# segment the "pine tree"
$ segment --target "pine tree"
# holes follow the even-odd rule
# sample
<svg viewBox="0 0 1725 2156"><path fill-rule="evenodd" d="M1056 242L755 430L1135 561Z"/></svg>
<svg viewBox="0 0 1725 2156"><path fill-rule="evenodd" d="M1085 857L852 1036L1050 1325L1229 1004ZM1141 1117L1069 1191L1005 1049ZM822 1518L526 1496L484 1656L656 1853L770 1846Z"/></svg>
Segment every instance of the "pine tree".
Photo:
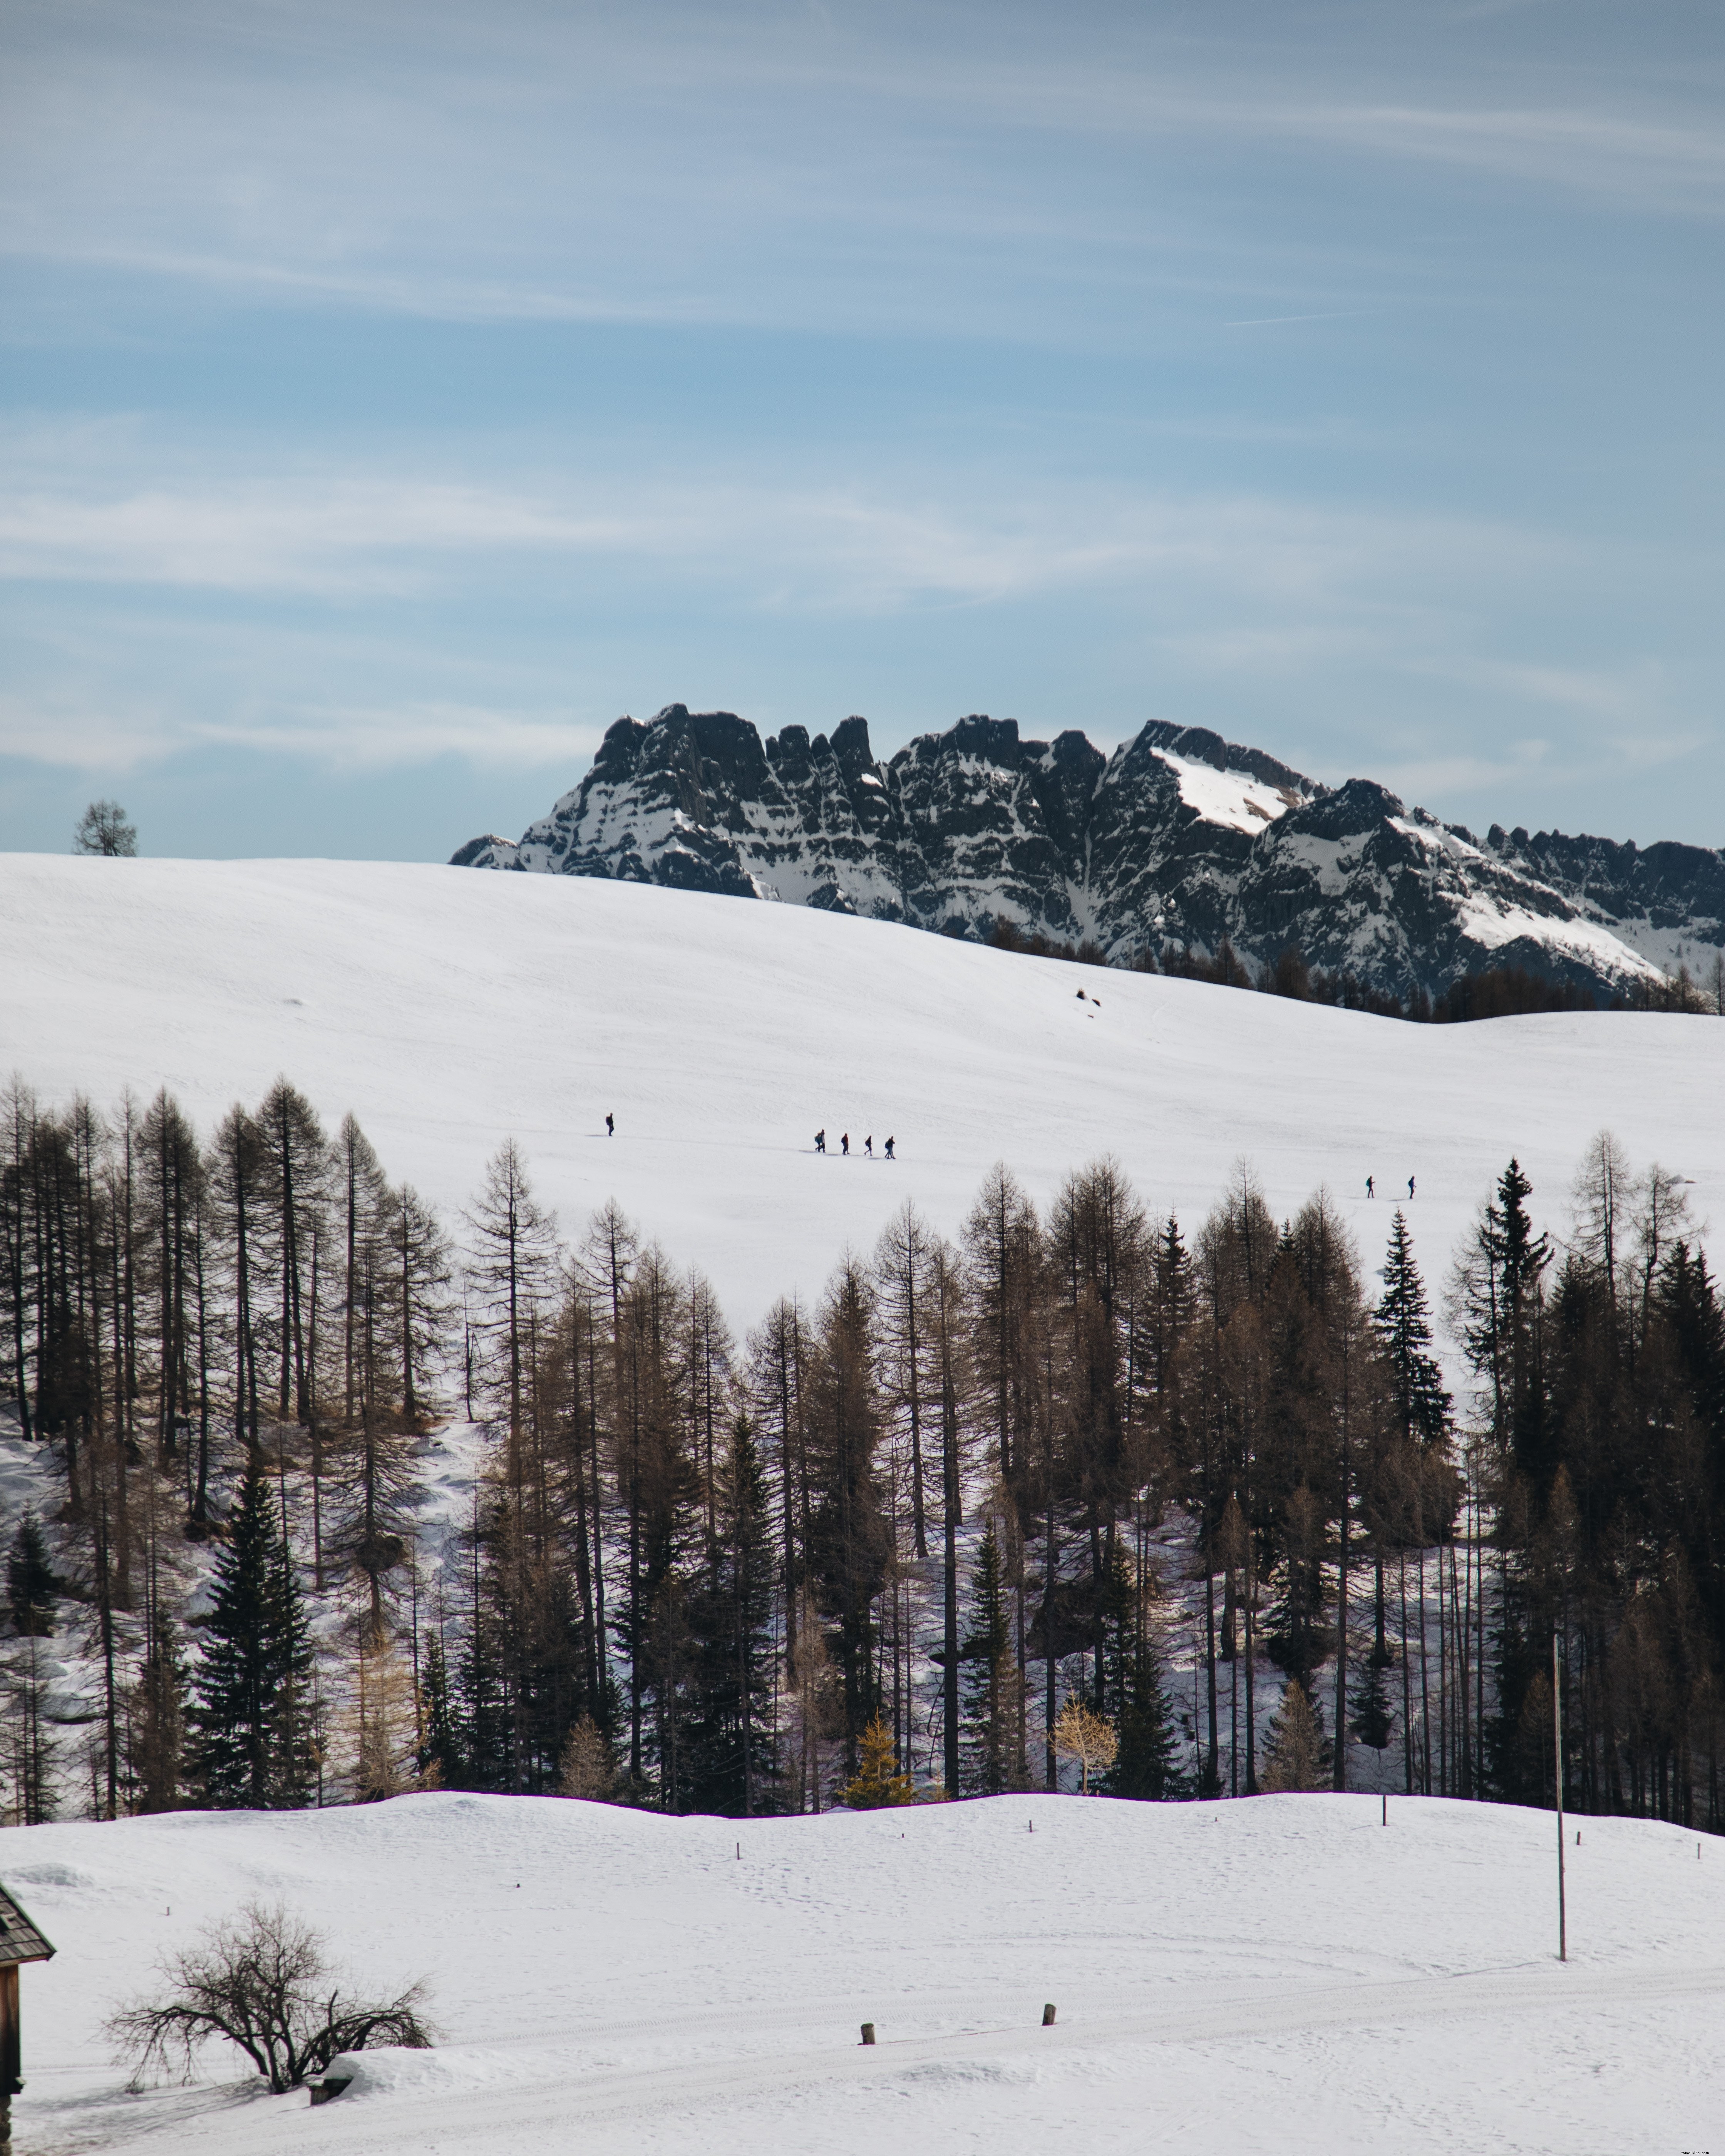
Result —
<svg viewBox="0 0 1725 2156"><path fill-rule="evenodd" d="M1267 1792L1302 1792L1324 1789L1330 1783L1330 1755L1321 1722L1303 1686L1294 1678L1289 1678L1280 1708L1271 1720L1261 1786Z"/></svg>
<svg viewBox="0 0 1725 2156"><path fill-rule="evenodd" d="M1309 1695L1315 1671L1326 1656L1330 1639L1325 1617L1328 1596L1324 1569L1324 1527L1319 1502L1303 1482L1290 1496L1284 1512L1284 1554L1275 1578L1276 1593L1266 1614L1264 1640L1270 1658Z"/></svg>
<svg viewBox="0 0 1725 2156"><path fill-rule="evenodd" d="M809 1435L811 1471L821 1495L809 1528L809 1563L822 1613L829 1621L834 1656L842 1680L846 1765L855 1770L860 1734L879 1713L874 1605L886 1583L889 1538L876 1462L879 1424L873 1378L874 1305L870 1282L854 1260L841 1266L829 1288L824 1307L813 1383Z"/></svg>
<svg viewBox="0 0 1725 2156"><path fill-rule="evenodd" d="M1177 1739L1152 1617L1141 1596L1132 1595L1115 1687L1117 1702L1118 1753L1105 1783L1109 1794L1121 1798L1160 1801L1178 1794ZM1117 1562L1124 1572L1124 1552L1119 1551Z"/></svg>
<svg viewBox="0 0 1725 2156"><path fill-rule="evenodd" d="M1014 1753L1012 1710L1017 1692L1009 1605L1001 1563L995 1520L991 1517L986 1524L972 1576L971 1625L960 1649L964 1692L963 1733L960 1787L969 1795L999 1794L1012 1786Z"/></svg>
<svg viewBox="0 0 1725 2156"><path fill-rule="evenodd" d="M283 1535L270 1479L255 1460L247 1472L216 1567L213 1608L205 1630L203 1656L195 1676L191 1719L206 1796L214 1808L284 1808L305 1802L315 1773L315 1717L311 1690L311 1647L292 1562Z"/></svg>
<svg viewBox="0 0 1725 2156"><path fill-rule="evenodd" d="M1442 1384L1440 1368L1430 1352L1431 1334L1426 1296L1404 1213L1399 1206L1394 1213L1382 1276L1385 1291L1375 1310L1374 1322L1390 1373L1393 1409L1400 1435L1429 1451L1441 1446L1447 1435L1451 1398Z"/></svg>
<svg viewBox="0 0 1725 2156"><path fill-rule="evenodd" d="M272 1805L289 1810L308 1804L316 1789L323 1747L321 1714L314 1680L314 1651L296 1567L283 1519L279 1510L273 1513L275 1534L270 1568L267 1610L268 1634L276 1680L272 1706Z"/></svg>
<svg viewBox="0 0 1725 2156"><path fill-rule="evenodd" d="M428 1788L461 1787L463 1769L446 1661L441 1638L434 1635L426 1653L423 1687L424 1700L424 1732L416 1761L421 1786Z"/></svg>
<svg viewBox="0 0 1725 2156"><path fill-rule="evenodd" d="M686 1807L749 1818L773 1810L773 1590L775 1555L768 1492L752 1426L745 1416L733 1423L727 1457L721 1465L716 1503L715 1545L707 1579L690 1598L694 1683L685 1741Z"/></svg>
<svg viewBox="0 0 1725 2156"><path fill-rule="evenodd" d="M51 1637L54 1632L57 1586L44 1535L32 1508L25 1507L15 1532L7 1563L8 1593L15 1628L21 1636Z"/></svg>
<svg viewBox="0 0 1725 2156"><path fill-rule="evenodd" d="M897 1771L892 1728L884 1717L877 1715L860 1734L859 1772L838 1793L840 1800L855 1810L862 1810L909 1804L915 1800L911 1778Z"/></svg>
<svg viewBox="0 0 1725 2156"><path fill-rule="evenodd" d="M1350 1732L1361 1744L1381 1754L1391 1742L1394 1723L1385 1666L1368 1656L1358 1664L1351 1706Z"/></svg>

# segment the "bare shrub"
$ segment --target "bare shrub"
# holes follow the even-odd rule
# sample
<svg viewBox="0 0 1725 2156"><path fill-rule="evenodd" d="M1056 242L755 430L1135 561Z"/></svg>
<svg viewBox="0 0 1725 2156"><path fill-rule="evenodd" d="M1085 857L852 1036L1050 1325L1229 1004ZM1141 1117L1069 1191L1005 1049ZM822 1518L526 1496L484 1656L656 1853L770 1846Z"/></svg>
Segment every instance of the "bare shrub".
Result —
<svg viewBox="0 0 1725 2156"><path fill-rule="evenodd" d="M336 1984L324 1988L333 1972L323 1938L280 1906L252 1902L233 1917L208 1927L193 1948L162 1958L157 1967L168 1989L163 1996L129 2005L110 2017L105 2028L120 2056L131 2060L134 2090L157 2074L191 2078L194 2054L208 2038L221 2036L242 2049L275 2094L300 2085L340 2052L363 2049L369 2042L429 2049L434 2030L419 2015L427 1988L422 1980L385 2004L347 1999Z"/></svg>

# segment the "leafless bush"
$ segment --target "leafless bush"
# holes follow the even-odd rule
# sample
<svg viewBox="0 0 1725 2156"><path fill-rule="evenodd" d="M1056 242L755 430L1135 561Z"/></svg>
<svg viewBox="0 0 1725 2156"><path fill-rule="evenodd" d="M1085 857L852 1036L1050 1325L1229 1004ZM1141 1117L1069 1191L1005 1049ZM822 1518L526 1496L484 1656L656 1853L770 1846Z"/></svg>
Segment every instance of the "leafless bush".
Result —
<svg viewBox="0 0 1725 2156"><path fill-rule="evenodd" d="M194 2054L208 2038L219 2035L241 2048L275 2094L299 2086L339 2053L378 2043L429 2049L434 2031L419 2016L427 1987L419 1981L386 2004L350 1999L327 1981L333 1973L322 1937L281 1907L253 1902L231 1918L208 1927L191 1949L163 1957L158 1966L167 1989L162 1997L137 2002L112 2015L105 2026L119 2055L131 2061L134 2089L159 2073L191 2077Z"/></svg>

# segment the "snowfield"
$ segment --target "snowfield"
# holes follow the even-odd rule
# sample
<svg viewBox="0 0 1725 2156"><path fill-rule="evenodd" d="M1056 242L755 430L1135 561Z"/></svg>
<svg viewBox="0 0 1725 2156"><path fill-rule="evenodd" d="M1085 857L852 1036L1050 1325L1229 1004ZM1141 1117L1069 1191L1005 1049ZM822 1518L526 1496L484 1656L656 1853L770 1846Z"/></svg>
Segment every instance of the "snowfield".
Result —
<svg viewBox="0 0 1725 2156"><path fill-rule="evenodd" d="M1512 1152L1532 1178L1534 1212L1561 1231L1578 1157L1600 1127L1613 1128L1638 1167L1655 1159L1691 1178L1697 1217L1725 1219L1725 1024L1674 1015L1554 1015L1430 1029L1179 981L1080 968L801 908L597 880L384 864L87 860L0 855L0 1076L15 1070L48 1104L170 1088L205 1132L236 1098L253 1105L281 1072L311 1096L331 1129L351 1107L387 1165L454 1216L506 1134L523 1144L537 1188L571 1235L610 1196L678 1262L705 1269L739 1329L791 1288L814 1294L847 1245L866 1251L904 1198L956 1235L990 1165L1004 1158L1040 1202L1074 1168L1111 1151L1153 1209L1177 1209L1190 1235L1244 1158L1281 1215L1327 1184L1357 1231L1368 1273L1380 1261L1392 1204L1418 1178L1410 1219L1435 1296L1455 1242ZM845 1133L897 1138L897 1162L834 1157Z"/></svg>
<svg viewBox="0 0 1725 2156"><path fill-rule="evenodd" d="M325 1813L197 1815L10 1830L0 1843L8 1878L60 1951L23 1974L25 2093L15 2104L20 2156L79 2149L259 2156L290 2149L454 2156L791 2152L1144 2150L1625 2156L1717 2148L1725 2095L1717 2031L1725 1995L1725 1850L1666 1825L1589 1818L1568 1850L1571 1962L1556 1962L1554 1820L1549 1813L1391 1798L1386 1828L1375 1797L1269 1797L1230 1804L1142 1805L1044 1796L759 1823L662 1817L557 1800L437 1794ZM358 2054L354 2087L327 2108L250 2088L238 2054L208 2053L199 2083L129 2097L98 2033L105 2012L146 1983L154 1956L254 1895L308 1915L373 1988L429 1974L445 2041L434 2051Z"/></svg>
<svg viewBox="0 0 1725 2156"><path fill-rule="evenodd" d="M1663 2152L1722 2148L1725 1845L1652 1823L1584 1819L1569 1857L1572 1963L1557 1965L1552 1815L1392 1797L1385 1828L1375 1795L1153 1806L1038 1797L740 1825L542 1800L434 1794L364 1809L58 1824L0 1834L0 1871L61 1950L23 1975L26 2092L16 2105L20 2153L84 2151L670 2152L1175 2150ZM596 881L386 865L0 859L0 1062L50 1105L170 1088L203 1130L285 1072L334 1126L352 1108L387 1165L458 1219L496 1143L512 1132L569 1236L610 1196L678 1262L706 1270L739 1331L792 1288L814 1296L846 1245L865 1251L906 1197L954 1235L996 1159L1045 1202L1070 1170L1111 1151L1150 1204L1195 1229L1244 1158L1280 1214L1327 1184L1376 1270L1394 1200L1407 1201L1427 1280L1440 1291L1452 1245L1512 1151L1532 1176L1535 1211L1561 1232L1577 1158L1598 1129L1691 1178L1697 1219L1725 1216L1725 1025L1697 1018L1574 1015L1425 1029L1181 982L1080 968L803 909ZM99 2035L103 2015L146 1983L153 1957L252 1896L281 1899L321 1925L370 1988L429 1976L439 2049L364 2055L348 2095L326 2109L257 2094L237 2057L211 2051L196 2087L128 2097ZM465 1511L483 1434L454 1423L425 1440L423 1539L433 1560ZM0 1430L0 1506L43 1503L43 1456ZM837 1157L845 1132L897 1140L898 1161ZM44 1670L75 1720L90 1668ZM1178 1702L1193 1664L1173 1640L1169 1674Z"/></svg>

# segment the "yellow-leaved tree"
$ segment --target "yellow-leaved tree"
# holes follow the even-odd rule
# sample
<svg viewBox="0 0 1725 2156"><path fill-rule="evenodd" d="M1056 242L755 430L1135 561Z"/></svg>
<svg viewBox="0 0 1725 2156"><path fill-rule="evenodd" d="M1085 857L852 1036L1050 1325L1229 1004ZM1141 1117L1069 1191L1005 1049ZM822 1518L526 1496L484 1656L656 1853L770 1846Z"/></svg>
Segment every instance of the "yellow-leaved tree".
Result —
<svg viewBox="0 0 1725 2156"><path fill-rule="evenodd" d="M910 1804L915 1800L911 1777L897 1771L892 1729L882 1717L877 1716L863 1732L860 1742L860 1758L858 1774L838 1791L839 1800L856 1810Z"/></svg>
<svg viewBox="0 0 1725 2156"><path fill-rule="evenodd" d="M1056 1718L1054 1732L1055 1752L1061 1758L1076 1760L1081 1770L1081 1793L1087 1794L1090 1774L1106 1772L1115 1762L1119 1748L1113 1726L1074 1699L1069 1699Z"/></svg>

